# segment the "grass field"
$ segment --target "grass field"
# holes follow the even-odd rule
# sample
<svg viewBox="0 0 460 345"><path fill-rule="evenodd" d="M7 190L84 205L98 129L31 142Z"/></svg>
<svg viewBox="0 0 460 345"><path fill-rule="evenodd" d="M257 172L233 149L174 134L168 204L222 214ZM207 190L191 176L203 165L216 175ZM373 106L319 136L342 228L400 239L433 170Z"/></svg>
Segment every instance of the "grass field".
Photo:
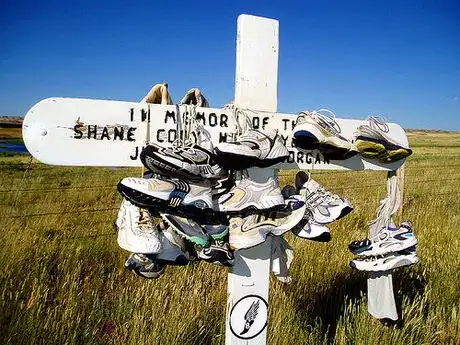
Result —
<svg viewBox="0 0 460 345"><path fill-rule="evenodd" d="M124 270L123 263L127 254L117 246L114 224L120 200L115 187L120 178L131 175L138 176L141 169L72 168L48 166L33 162L28 170L29 157L25 156L0 157L0 344L224 344L227 270L204 262L184 267L168 268L164 276L158 280L146 281ZM385 326L367 313L366 275L349 269L348 263L352 256L347 249L349 241L367 236L366 223L373 218L380 199L385 195L385 172L313 172L313 177L329 189L350 199L356 210L330 227L334 239L327 244L308 242L287 234L287 239L295 249L294 263L291 268L292 285L284 285L272 277L270 299L268 344L460 344L460 246L458 233L460 226L460 133L410 132L410 142L415 152L406 165L406 182L403 218L412 220L419 242L417 250L422 262L412 267L398 270L394 275L395 294L402 307L403 322L395 326ZM285 171L279 180L283 184L292 182L293 174Z"/></svg>

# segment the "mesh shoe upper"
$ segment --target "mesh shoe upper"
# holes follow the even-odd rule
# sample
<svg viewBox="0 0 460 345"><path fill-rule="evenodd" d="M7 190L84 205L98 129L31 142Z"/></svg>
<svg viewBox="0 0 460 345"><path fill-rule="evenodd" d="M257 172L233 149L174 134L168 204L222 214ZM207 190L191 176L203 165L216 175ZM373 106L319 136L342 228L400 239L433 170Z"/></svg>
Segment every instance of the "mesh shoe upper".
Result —
<svg viewBox="0 0 460 345"><path fill-rule="evenodd" d="M338 160L350 158L358 153L357 149L353 143L341 134L341 128L335 120L335 114L325 108L320 110L311 112L305 111L300 113L297 119L296 125L293 132L293 143L298 147L302 149L311 150L318 149L326 157Z"/></svg>
<svg viewBox="0 0 460 345"><path fill-rule="evenodd" d="M368 117L368 125L362 125L358 127L354 135L356 145L363 157L377 160L384 163L389 163L406 158L412 154L412 150L398 142L388 136L389 128L386 122L378 117Z"/></svg>
<svg viewBox="0 0 460 345"><path fill-rule="evenodd" d="M241 212L248 209L269 209L280 205L284 205L284 200L281 194L281 191L275 178L270 178L264 183L257 183L248 178L244 178L241 180L236 182L236 185L231 189L229 193L222 195L219 199L219 209L223 212Z"/></svg>
<svg viewBox="0 0 460 345"><path fill-rule="evenodd" d="M222 165L227 163L230 167L236 169L231 165L233 165L239 169L243 169L251 166L266 167L283 161L289 156L289 152L278 134L267 135L257 130L249 129L244 134L239 136L237 142L227 143L219 143L215 151L221 159L220 161ZM241 159L246 157L246 160Z"/></svg>
<svg viewBox="0 0 460 345"><path fill-rule="evenodd" d="M150 254L155 254L161 252L162 248L162 243L160 239L160 235L148 211L144 209L141 209L131 203L127 200L123 199L118 215L116 223L119 231L118 232L117 242L121 248L131 252Z"/></svg>

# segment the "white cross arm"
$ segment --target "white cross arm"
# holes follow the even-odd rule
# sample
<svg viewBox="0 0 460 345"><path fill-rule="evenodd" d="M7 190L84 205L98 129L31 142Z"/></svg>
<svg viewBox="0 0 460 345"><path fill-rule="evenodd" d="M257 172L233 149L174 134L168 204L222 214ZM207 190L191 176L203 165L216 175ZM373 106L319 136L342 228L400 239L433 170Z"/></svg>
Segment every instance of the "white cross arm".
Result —
<svg viewBox="0 0 460 345"><path fill-rule="evenodd" d="M182 136L181 123L184 115L191 107L172 105L157 105L133 102L64 98L48 98L36 104L27 114L23 123L23 136L26 147L35 158L46 164L77 166L140 166L139 153L148 141L168 146ZM268 133L276 130L290 151L290 155L287 161L273 168L286 169L378 170L395 170L402 165L403 161L387 164L379 163L363 159L358 155L343 161L328 160L317 151L299 150L292 146L292 135L297 115L248 110L244 110L254 128ZM237 129L234 112L230 109L204 108L195 108L197 118L211 135L214 144L234 140ZM343 119L336 119L342 131L342 135L351 139L356 128L366 121ZM397 124L389 123L390 137L407 146L407 137L403 129Z"/></svg>

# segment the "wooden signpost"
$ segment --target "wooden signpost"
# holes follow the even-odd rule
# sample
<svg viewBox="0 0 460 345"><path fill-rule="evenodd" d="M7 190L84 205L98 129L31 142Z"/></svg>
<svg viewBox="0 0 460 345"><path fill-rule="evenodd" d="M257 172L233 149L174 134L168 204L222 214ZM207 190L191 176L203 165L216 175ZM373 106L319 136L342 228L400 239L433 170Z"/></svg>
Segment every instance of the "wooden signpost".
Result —
<svg viewBox="0 0 460 345"><path fill-rule="evenodd" d="M26 115L23 125L24 141L29 152L37 159L46 164L82 166L140 166L139 153L148 141L167 145L183 134L179 125L184 117L190 110L189 106L166 105L155 105L143 103L63 98L49 98L38 103ZM292 130L297 116L277 113L278 58L279 54L279 24L277 20L246 15L240 15L238 21L235 105L249 117L253 127L263 131L277 129L291 153L288 162L264 169L254 168L249 170L249 175L252 179L263 181L276 174L279 169L375 170L395 171L403 164L404 160L390 164L382 164L362 159L359 155L343 161L329 161L316 151L299 151L291 144ZM226 328L226 344L265 344L267 335L269 282L271 247L271 236L266 242L250 249L240 250L235 253L235 265L228 276L228 294ZM195 108L197 117L211 134L214 143L231 140L236 130L235 113L230 109ZM337 119L344 137L351 138L355 129L366 121ZM398 124L389 124L389 135L403 145L408 143L404 130Z"/></svg>

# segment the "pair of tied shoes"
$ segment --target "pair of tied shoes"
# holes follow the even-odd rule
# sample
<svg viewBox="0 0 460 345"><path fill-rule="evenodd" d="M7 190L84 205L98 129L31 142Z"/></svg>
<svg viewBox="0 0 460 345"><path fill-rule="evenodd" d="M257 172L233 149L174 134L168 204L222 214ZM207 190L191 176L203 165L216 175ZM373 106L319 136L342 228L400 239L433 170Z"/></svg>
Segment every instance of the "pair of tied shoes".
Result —
<svg viewBox="0 0 460 345"><path fill-rule="evenodd" d="M335 118L335 114L331 111L326 109L321 109L313 112L304 111L300 113L293 131L293 142L299 149L312 150L317 149L327 158L334 160L344 160L350 158L359 153L366 159L374 160L384 163L391 163L406 158L412 154L412 150L393 139L389 136L389 126L383 119L373 116L367 118L368 123L358 127L353 136L353 141L345 137L341 132L341 128Z"/></svg>
<svg viewBox="0 0 460 345"><path fill-rule="evenodd" d="M230 218L229 244L234 249L242 249L252 247L264 242L269 234L279 236L289 231L302 238L324 242L330 241L330 230L324 225L344 216L353 210L351 204L338 196L328 192L304 172L300 170L295 177L295 186L287 186L283 188L282 194L285 201L285 208L278 210L246 216L237 216Z"/></svg>

